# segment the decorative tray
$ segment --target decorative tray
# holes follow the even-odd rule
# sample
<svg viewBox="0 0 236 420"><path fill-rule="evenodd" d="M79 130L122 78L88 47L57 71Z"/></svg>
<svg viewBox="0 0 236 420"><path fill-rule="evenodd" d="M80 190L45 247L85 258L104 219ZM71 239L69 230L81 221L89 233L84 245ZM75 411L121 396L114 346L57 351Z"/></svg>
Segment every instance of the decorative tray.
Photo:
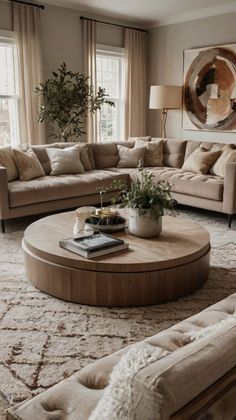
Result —
<svg viewBox="0 0 236 420"><path fill-rule="evenodd" d="M117 232L121 231L125 229L126 221L126 219L118 215L115 217L104 217L92 216L86 220L86 224L87 223L94 229L99 230L106 233L113 232Z"/></svg>

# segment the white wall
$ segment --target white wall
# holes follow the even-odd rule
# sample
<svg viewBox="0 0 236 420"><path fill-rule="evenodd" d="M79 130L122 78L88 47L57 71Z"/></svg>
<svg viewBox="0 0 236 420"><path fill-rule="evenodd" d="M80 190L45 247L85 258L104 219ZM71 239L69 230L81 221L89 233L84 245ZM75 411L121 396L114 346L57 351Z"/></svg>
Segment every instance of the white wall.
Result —
<svg viewBox="0 0 236 420"><path fill-rule="evenodd" d="M182 85L183 59L183 53L184 49L221 44L236 43L236 13L229 14L208 18L150 29L149 34L148 68L149 70L149 82L148 86L157 84ZM182 112L178 110L168 112L167 129L167 137L191 139L196 140L220 141L225 142L236 141L236 134L231 133L196 131L182 130ZM159 136L159 111L155 110L148 110L148 134L155 136Z"/></svg>
<svg viewBox="0 0 236 420"><path fill-rule="evenodd" d="M44 68L46 76L64 61L73 70L83 71L82 62L82 23L79 16L85 14L74 10L51 6L46 6L46 9L42 13L42 32ZM117 46L123 46L123 32L122 28L109 26L110 25L97 24L97 42L101 44L105 44ZM86 16L95 17L90 15L86 14Z"/></svg>
<svg viewBox="0 0 236 420"><path fill-rule="evenodd" d="M42 33L42 44L43 62L45 77L48 77L51 71L56 69L64 60L73 71L77 70L82 71L82 53L81 49L82 43L82 24L80 18L81 15L101 20L108 20L102 16L93 15L76 10L46 5L45 9L41 11ZM97 42L101 44L107 44L122 47L124 42L123 35L123 29L118 27L100 24L97 24ZM12 30L12 25L11 4L6 2L0 2L0 30ZM109 22L119 23L130 26L129 22L123 22L112 19L108 19Z"/></svg>

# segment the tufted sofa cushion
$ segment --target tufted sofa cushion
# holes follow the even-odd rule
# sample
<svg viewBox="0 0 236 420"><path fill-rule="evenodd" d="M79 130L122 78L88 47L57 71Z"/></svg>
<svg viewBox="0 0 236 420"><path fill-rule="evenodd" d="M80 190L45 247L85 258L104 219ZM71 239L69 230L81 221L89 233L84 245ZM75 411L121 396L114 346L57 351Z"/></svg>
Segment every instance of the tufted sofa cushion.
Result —
<svg viewBox="0 0 236 420"><path fill-rule="evenodd" d="M162 168L150 168L150 170L154 175L154 179L157 181L161 180L165 180L169 182L171 186L173 192L176 192L184 194L218 201L223 200L224 179L222 178L211 175L202 175L189 172L178 169L166 167Z"/></svg>
<svg viewBox="0 0 236 420"><path fill-rule="evenodd" d="M43 202L74 197L98 194L100 186L105 188L110 186L115 179L125 183L128 182L128 174L116 173L109 171L95 170L83 174L73 175L46 176L28 181L18 181L20 180L13 181L8 185L10 207L12 208Z"/></svg>
<svg viewBox="0 0 236 420"><path fill-rule="evenodd" d="M236 315L236 293L194 316L150 338L146 339L151 345L159 347L170 352L170 354L139 371L133 381L133 393L138 401L140 396L149 404L141 406L139 419L159 420L167 419L216 382L235 366L236 354L236 322L227 324L228 318ZM109 377L114 367L129 347L127 347L92 364L43 393L27 401L7 410L7 420L49 420L53 419L68 420L87 420L101 397L109 381ZM200 331L209 326L216 327L213 334L207 335L195 342L191 342L190 337L193 331ZM221 321L225 322L223 329L218 327ZM146 412L142 412L145 408Z"/></svg>

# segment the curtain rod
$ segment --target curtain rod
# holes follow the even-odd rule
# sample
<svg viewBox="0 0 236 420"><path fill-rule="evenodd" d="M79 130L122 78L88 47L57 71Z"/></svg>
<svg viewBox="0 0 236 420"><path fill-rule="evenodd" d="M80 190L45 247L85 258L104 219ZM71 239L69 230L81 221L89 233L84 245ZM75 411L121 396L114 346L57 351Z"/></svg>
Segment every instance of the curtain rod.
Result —
<svg viewBox="0 0 236 420"><path fill-rule="evenodd" d="M31 6L34 6L39 8L43 10L44 8L45 10L45 6L38 4L33 3L21 0L10 0L10 2L15 3L23 4Z"/></svg>
<svg viewBox="0 0 236 420"><path fill-rule="evenodd" d="M132 29L147 33L148 31L144 29L137 28L123 25L114 23L107 22L99 20L89 18L82 16L80 16L80 20L86 20L93 21L95 22L104 24L118 27Z"/></svg>

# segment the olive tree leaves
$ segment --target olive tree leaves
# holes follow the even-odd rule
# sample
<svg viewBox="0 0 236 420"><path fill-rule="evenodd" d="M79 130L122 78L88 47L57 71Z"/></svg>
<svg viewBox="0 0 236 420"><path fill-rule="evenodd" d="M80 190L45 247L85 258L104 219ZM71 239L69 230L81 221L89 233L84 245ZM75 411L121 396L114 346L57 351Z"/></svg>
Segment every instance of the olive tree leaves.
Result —
<svg viewBox="0 0 236 420"><path fill-rule="evenodd" d="M89 114L93 114L100 109L103 104L114 106L113 102L107 99L108 96L105 92L100 86L96 92L93 86L89 84L89 78L85 75L81 73L68 70L66 63L63 63L57 70L52 72L52 77L41 83L36 87L35 92L42 97L42 104L39 109L39 115L38 122L48 122L54 127L54 137L64 141L73 140L85 133L84 128L85 121Z"/></svg>

